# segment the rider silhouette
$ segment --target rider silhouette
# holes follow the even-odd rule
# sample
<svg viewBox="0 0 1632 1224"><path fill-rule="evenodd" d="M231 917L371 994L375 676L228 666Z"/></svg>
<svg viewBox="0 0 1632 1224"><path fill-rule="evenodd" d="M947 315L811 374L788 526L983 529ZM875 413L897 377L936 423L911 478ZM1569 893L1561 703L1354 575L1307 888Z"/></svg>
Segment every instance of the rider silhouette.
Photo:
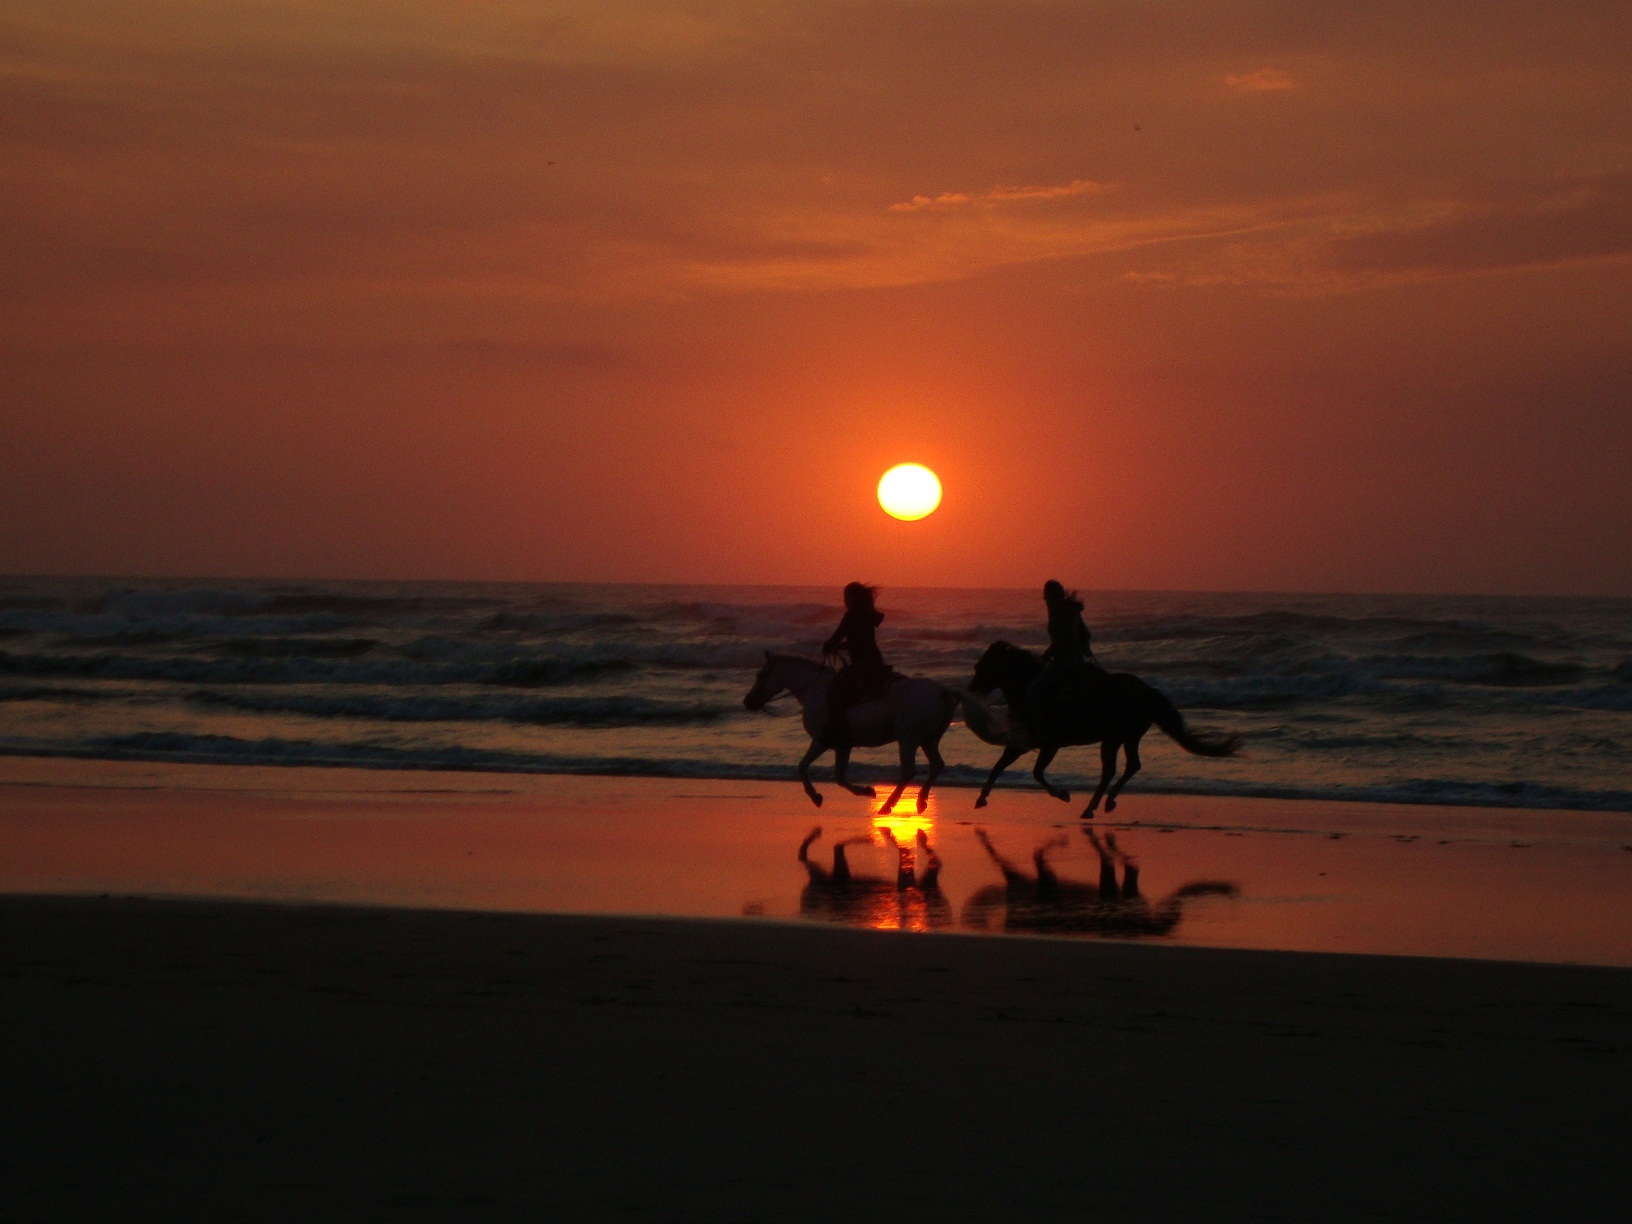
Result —
<svg viewBox="0 0 1632 1224"><path fill-rule="evenodd" d="M1091 650L1091 636L1082 616L1084 605L1075 592L1067 592L1058 580L1049 580L1044 584L1043 595L1048 612L1047 627L1050 643L1043 656L1045 664L1057 661L1068 664L1087 663L1097 665Z"/></svg>
<svg viewBox="0 0 1632 1224"><path fill-rule="evenodd" d="M891 674L891 669L885 664L876 641L876 628L884 618L875 608L876 588L859 582L851 582L844 589L843 596L846 610L837 629L823 645L824 656L845 652L849 660L838 672L829 690L826 725L822 738L829 744L843 744L848 740L845 716L848 707L878 695Z"/></svg>
<svg viewBox="0 0 1632 1224"><path fill-rule="evenodd" d="M1040 720L1042 714L1055 710L1073 685L1080 685L1091 671L1099 672L1099 666L1092 653L1090 633L1083 619L1084 605L1075 592L1068 592L1059 581L1051 579L1044 584L1043 595L1048 612L1047 627L1050 643L1043 656L1045 667L1027 689L1027 701L1032 717Z"/></svg>

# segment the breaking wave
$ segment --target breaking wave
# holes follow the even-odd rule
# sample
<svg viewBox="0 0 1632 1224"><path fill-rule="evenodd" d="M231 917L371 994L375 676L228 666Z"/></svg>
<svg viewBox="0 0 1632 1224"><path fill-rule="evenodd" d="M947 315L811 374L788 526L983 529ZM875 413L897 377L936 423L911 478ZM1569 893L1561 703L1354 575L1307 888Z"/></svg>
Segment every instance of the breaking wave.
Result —
<svg viewBox="0 0 1632 1224"><path fill-rule="evenodd" d="M0 743L9 752L223 761L786 778L803 747L798 719L747 715L740 702L766 651L815 656L838 616L837 591L784 588L557 586L437 583L138 582L89 579L0 579ZM1140 675L1213 728L1246 736L1245 757L1181 775L1154 755L1134 789L1391 802L1632 809L1632 601L1084 592L1097 655L1111 669ZM1034 592L885 591L882 644L897 669L961 685L988 641L1005 639L1037 649L1045 639ZM979 780L990 763L987 750L959 731L948 737L949 780ZM856 763L863 776L888 777L894 763Z"/></svg>

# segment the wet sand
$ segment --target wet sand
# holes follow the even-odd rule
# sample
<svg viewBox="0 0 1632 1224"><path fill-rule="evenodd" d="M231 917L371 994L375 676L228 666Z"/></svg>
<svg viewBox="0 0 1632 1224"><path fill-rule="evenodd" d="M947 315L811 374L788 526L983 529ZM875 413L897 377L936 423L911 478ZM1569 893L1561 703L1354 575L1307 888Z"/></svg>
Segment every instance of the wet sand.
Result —
<svg viewBox="0 0 1632 1224"><path fill-rule="evenodd" d="M890 928L1131 934L1127 906L1099 906L1097 854L1071 809L1032 789L1000 792L978 813L970 790L940 790L922 817L908 807L886 822L870 802L824 786L828 801L818 812L791 783L273 768L0 758L0 893L114 894L539 912L821 919ZM1137 793L1090 827L1138 867L1140 896L1152 907L1198 880L1229 883L1237 895L1195 897L1162 940L1204 946L1632 965L1632 815L1211 798ZM922 827L944 863L935 895L895 889L896 859L882 837L887 826L909 847ZM810 855L827 866L839 840L872 839L847 851L859 883L840 894L810 885L795 851L818 821L825 831ZM1024 873L1034 873L1033 852L1053 840L1047 860L1062 885L1052 900L1034 895L1006 905L1004 876L976 832Z"/></svg>
<svg viewBox="0 0 1632 1224"><path fill-rule="evenodd" d="M0 898L0 1129L0 1218L595 1220L1251 1220L1626 1219L1632 1210L1624 1112L1632 1080L1632 971L1602 968L1225 950L1104 942L892 934L769 922L594 918L130 899Z"/></svg>

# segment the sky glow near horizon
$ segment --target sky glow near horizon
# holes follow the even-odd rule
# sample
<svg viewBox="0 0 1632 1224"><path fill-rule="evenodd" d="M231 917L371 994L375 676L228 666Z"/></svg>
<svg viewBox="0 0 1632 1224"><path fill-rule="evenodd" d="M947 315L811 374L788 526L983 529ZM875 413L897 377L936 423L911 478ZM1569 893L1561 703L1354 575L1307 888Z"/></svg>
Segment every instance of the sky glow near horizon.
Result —
<svg viewBox="0 0 1632 1224"><path fill-rule="evenodd" d="M1082 587L1632 593L1632 89L1632 6L1527 4L1091 3L672 4L3 2L0 10L0 569L19 572L1031 585L1049 575ZM903 539L876 510L877 473L898 454L914 454L962 492Z"/></svg>

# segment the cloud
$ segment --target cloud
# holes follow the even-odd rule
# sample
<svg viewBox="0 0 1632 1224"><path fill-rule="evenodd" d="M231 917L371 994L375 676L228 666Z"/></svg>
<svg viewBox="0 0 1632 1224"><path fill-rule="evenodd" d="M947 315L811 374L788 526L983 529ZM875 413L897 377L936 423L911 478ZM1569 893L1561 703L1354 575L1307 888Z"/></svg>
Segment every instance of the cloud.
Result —
<svg viewBox="0 0 1632 1224"><path fill-rule="evenodd" d="M916 195L909 200L890 205L890 210L896 212L910 212L939 208L950 208L968 204L989 205L1015 201L1053 200L1109 191L1109 185L1095 181L1078 179L1067 183L1054 185L998 186L986 192L974 195L959 192L945 193L936 196Z"/></svg>
<svg viewBox="0 0 1632 1224"><path fill-rule="evenodd" d="M1223 78L1226 85L1244 92L1258 93L1287 91L1297 87L1297 83L1290 73L1278 68L1266 67L1248 73L1227 75Z"/></svg>
<svg viewBox="0 0 1632 1224"><path fill-rule="evenodd" d="M1255 287L1277 293L1321 294L1490 273L1632 258L1632 171L1511 186L1479 195L1386 200L1356 196L1334 198L1295 223L1174 254L1164 263L1123 272L1123 280L1146 285Z"/></svg>

